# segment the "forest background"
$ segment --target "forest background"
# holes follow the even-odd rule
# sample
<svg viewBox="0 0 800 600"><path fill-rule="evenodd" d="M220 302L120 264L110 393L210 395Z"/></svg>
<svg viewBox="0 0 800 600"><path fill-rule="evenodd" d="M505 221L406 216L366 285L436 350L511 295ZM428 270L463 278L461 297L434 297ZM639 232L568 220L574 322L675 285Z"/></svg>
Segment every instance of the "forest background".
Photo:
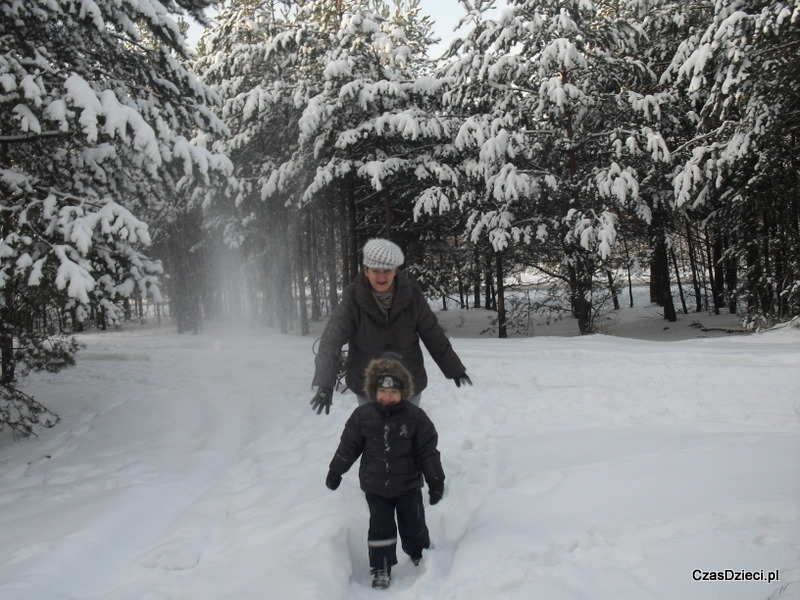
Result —
<svg viewBox="0 0 800 600"><path fill-rule="evenodd" d="M359 249L371 236L389 237L405 249L407 271L422 283L430 298L497 312L495 334L504 338L532 310L574 320L578 333L594 333L597 314L620 305L635 276L646 272L651 296L671 322L679 311L735 312L746 329L757 330L800 316L800 219L797 139L800 101L800 5L780 0L512 0L500 8L483 0L464 0L459 34L443 57L431 57L432 23L415 0L260 0L183 0L85 1L0 0L0 366L0 423L23 435L58 419L16 385L31 371L57 371L75 362L75 331L133 320L175 318L179 332L199 331L205 322L257 322L304 334L337 303L339 291L359 272ZM191 19L207 26L194 51L185 40ZM512 286L514 281L537 284L535 296Z"/></svg>

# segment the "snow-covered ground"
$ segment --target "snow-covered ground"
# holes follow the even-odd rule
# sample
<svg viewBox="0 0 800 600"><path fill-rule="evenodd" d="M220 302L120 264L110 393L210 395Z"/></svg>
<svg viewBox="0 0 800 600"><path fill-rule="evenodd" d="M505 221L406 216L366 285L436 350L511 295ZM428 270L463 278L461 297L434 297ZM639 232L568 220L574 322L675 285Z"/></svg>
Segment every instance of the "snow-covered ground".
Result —
<svg viewBox="0 0 800 600"><path fill-rule="evenodd" d="M80 335L85 347L77 367L59 374L35 376L24 389L63 417L59 426L16 444L6 431L0 437L0 598L5 600L102 599L106 600L337 599L400 597L407 599L636 600L658 599L755 600L800 597L800 329L788 327L758 335L736 335L689 326L696 321L708 327L736 327L732 318L685 315L675 325L659 320L653 307L629 310L603 326L608 335L573 337L574 321L535 328L535 337L500 340L477 336L487 317L483 311L446 311L440 317L476 385L458 390L428 361L432 381L421 402L437 426L448 487L443 502L426 510L435 546L416 569L403 555L387 593L370 590L366 548L367 507L352 470L336 493L325 489L324 478L344 422L356 403L352 395L337 395L331 416L317 416L309 407L313 341L321 329L306 337L266 331L214 331L178 336L170 325ZM718 574L734 580L702 580Z"/></svg>

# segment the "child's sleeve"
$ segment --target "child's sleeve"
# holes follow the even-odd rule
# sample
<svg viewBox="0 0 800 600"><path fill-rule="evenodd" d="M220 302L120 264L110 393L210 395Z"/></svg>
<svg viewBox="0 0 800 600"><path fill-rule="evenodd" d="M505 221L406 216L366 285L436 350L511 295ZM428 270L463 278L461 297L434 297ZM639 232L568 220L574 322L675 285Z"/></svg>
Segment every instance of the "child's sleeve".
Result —
<svg viewBox="0 0 800 600"><path fill-rule="evenodd" d="M347 421L341 436L339 445L336 450L329 466L330 471L339 475L342 475L348 471L360 456L363 450L364 440L355 412Z"/></svg>
<svg viewBox="0 0 800 600"><path fill-rule="evenodd" d="M422 411L422 414L417 432L416 449L416 459L429 487L436 485L440 486L444 483L445 475L441 464L440 453L437 448L438 442L438 434L430 418Z"/></svg>

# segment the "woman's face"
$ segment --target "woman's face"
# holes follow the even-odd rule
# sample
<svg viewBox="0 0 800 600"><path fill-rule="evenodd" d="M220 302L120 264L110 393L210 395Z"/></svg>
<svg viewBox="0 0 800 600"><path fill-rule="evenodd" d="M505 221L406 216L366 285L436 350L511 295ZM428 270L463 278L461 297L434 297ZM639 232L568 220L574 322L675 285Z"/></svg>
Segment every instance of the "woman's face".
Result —
<svg viewBox="0 0 800 600"><path fill-rule="evenodd" d="M377 269L369 267L365 267L365 274L373 290L380 293L388 291L392 286L396 276L396 269Z"/></svg>

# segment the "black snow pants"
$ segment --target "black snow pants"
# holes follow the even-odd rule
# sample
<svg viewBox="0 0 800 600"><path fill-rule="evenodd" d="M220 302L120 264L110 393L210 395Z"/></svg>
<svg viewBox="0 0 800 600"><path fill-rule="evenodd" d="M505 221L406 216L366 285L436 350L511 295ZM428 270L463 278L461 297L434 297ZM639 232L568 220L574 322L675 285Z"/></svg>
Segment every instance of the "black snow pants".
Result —
<svg viewBox="0 0 800 600"><path fill-rule="evenodd" d="M430 547L429 533L425 520L424 506L421 490L416 491L393 498L386 498L367 493L366 497L370 512L370 518L368 538L370 568L387 568L397 564L396 550L398 529L403 551L414 559L422 556L422 550ZM395 523L395 512L398 518Z"/></svg>

